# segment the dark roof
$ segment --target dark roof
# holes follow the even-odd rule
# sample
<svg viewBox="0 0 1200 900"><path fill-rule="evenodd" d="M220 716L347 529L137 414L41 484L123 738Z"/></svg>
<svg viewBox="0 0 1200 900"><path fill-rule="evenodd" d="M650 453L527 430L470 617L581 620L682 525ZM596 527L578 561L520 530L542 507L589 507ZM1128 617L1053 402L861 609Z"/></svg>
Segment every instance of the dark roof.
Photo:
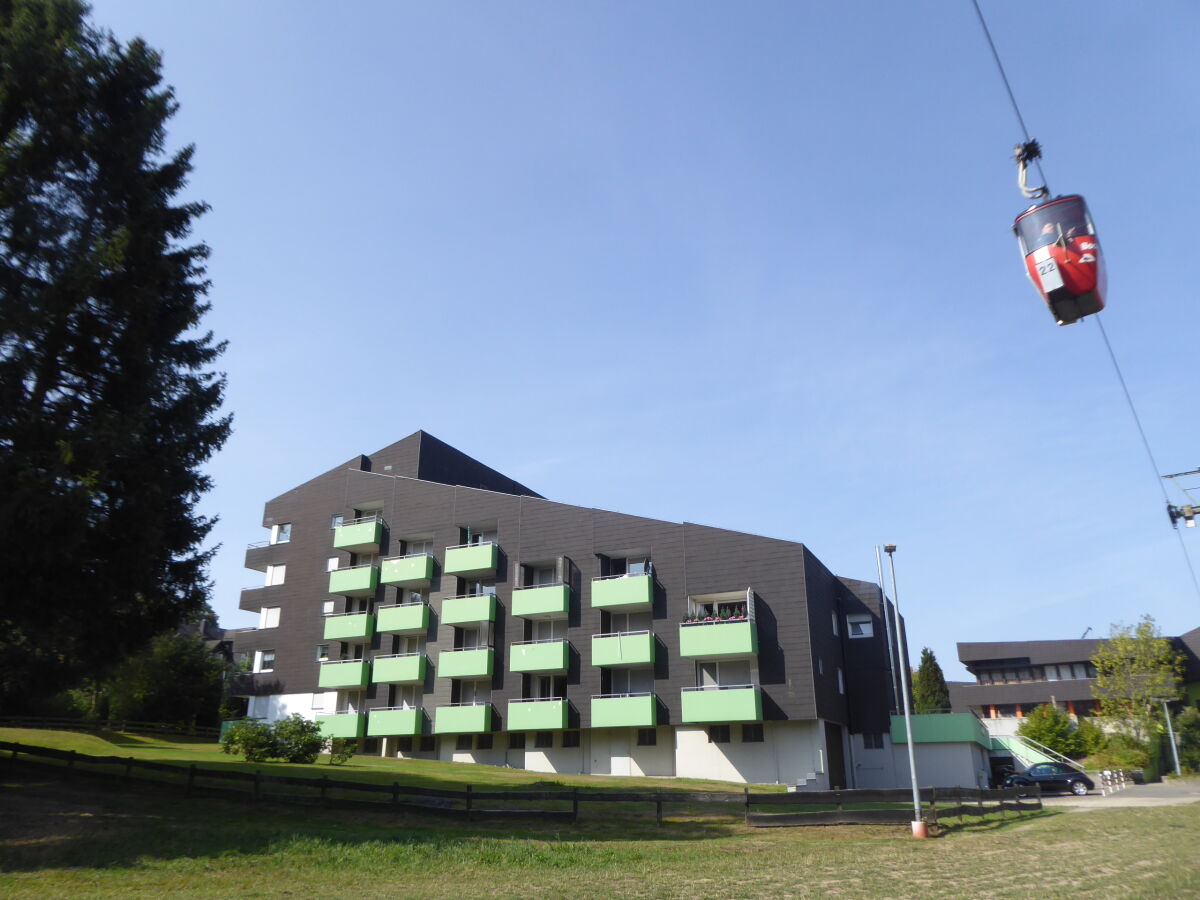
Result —
<svg viewBox="0 0 1200 900"><path fill-rule="evenodd" d="M1003 642L961 642L957 644L959 661L966 665L997 660L1027 660L1032 665L1086 661L1092 658L1100 641L1096 639L1072 640L1050 640Z"/></svg>

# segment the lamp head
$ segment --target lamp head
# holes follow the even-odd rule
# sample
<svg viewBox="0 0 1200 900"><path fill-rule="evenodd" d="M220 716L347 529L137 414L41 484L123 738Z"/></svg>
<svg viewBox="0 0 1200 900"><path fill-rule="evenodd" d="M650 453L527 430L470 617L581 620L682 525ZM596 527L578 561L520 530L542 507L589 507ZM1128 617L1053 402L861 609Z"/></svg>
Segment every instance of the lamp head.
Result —
<svg viewBox="0 0 1200 900"><path fill-rule="evenodd" d="M885 553L887 553L890 557L896 550L898 545L892 544L886 544L883 549Z"/></svg>

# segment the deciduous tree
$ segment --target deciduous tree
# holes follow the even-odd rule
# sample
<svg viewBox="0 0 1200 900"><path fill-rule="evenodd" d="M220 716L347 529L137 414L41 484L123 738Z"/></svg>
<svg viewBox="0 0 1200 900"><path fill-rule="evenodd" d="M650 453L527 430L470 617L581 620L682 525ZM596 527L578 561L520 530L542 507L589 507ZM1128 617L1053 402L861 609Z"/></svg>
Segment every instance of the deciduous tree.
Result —
<svg viewBox="0 0 1200 900"><path fill-rule="evenodd" d="M159 55L139 39L123 45L85 22L86 7L75 0L0 0L0 485L0 705L11 709L107 670L203 607L208 590L205 540L214 522L196 513L196 503L211 484L201 468L229 435L229 419L219 415L224 379L210 368L224 346L203 330L206 245L186 242L194 219L207 208L200 202L178 200L191 169L192 147L167 153L165 125L177 107L171 89L162 85Z"/></svg>
<svg viewBox="0 0 1200 900"><path fill-rule="evenodd" d="M1099 643L1091 661L1096 670L1093 692L1100 705L1100 714L1136 741L1145 742L1162 728L1161 700L1176 698L1183 671L1183 658L1173 647L1170 640L1159 634L1153 618L1146 614L1136 626L1111 625L1110 638Z"/></svg>

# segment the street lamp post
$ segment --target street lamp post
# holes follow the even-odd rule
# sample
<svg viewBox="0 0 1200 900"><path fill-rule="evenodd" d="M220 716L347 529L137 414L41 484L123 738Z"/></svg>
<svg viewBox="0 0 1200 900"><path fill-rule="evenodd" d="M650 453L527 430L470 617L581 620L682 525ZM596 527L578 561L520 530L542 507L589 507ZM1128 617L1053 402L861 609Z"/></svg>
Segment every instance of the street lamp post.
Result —
<svg viewBox="0 0 1200 900"><path fill-rule="evenodd" d="M1169 739L1171 747L1175 772L1177 777L1181 776L1181 768L1170 714L1166 699L1162 699L1163 710L1166 721Z"/></svg>
<svg viewBox="0 0 1200 900"><path fill-rule="evenodd" d="M913 801L913 814L912 827L914 836L926 836L926 826L921 816L920 793L915 765L915 754L912 727L910 695L908 685L909 663L906 651L906 644L901 644L900 616L893 555L897 548L895 544L887 544L883 548L889 559L891 579L895 628L894 632L902 665L899 674L902 695L908 755Z"/></svg>

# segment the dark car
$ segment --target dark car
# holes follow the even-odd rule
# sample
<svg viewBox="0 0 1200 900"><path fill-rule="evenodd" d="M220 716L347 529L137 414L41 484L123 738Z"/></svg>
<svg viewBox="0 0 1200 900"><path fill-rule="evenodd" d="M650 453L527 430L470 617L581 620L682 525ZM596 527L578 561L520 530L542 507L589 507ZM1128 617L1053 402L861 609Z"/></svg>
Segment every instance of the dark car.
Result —
<svg viewBox="0 0 1200 900"><path fill-rule="evenodd" d="M1039 784L1043 793L1054 791L1068 791L1082 797L1095 788L1094 782L1082 772L1069 765L1061 763L1041 763L1030 766L1025 772L1011 775L1004 780L1004 787L1019 787Z"/></svg>

